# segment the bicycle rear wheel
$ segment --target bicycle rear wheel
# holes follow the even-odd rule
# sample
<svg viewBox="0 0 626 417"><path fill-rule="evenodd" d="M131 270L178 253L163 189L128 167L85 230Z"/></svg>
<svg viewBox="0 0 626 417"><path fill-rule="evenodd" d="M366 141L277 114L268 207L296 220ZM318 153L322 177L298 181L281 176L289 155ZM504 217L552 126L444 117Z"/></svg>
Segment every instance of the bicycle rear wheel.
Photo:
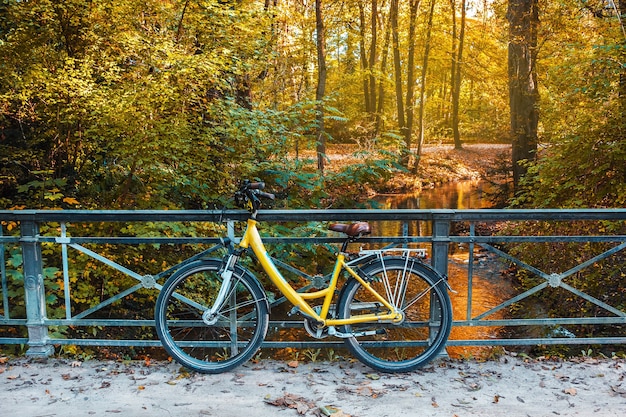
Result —
<svg viewBox="0 0 626 417"><path fill-rule="evenodd" d="M212 307L222 284L221 271L222 261L215 259L196 262L176 273L166 281L156 302L155 317L157 333L166 351L177 361L191 370L203 373L218 373L228 371L240 365L249 359L256 353L266 334L268 326L268 305L261 286L251 273L242 268L236 266L226 298L218 313L220 317L210 324L203 319L203 313Z"/></svg>
<svg viewBox="0 0 626 417"><path fill-rule="evenodd" d="M376 334L363 336L354 336L343 340L354 356L367 365L382 372L407 372L423 366L438 354L444 346L450 333L452 318L451 304L444 279L428 267L417 260L395 257L387 257L380 260L376 260L360 268L359 275L384 297L403 312L404 320L399 324L371 322L344 326L343 333L376 332ZM338 318L343 319L359 314L386 313L387 309L379 302L353 277L344 286L338 300Z"/></svg>

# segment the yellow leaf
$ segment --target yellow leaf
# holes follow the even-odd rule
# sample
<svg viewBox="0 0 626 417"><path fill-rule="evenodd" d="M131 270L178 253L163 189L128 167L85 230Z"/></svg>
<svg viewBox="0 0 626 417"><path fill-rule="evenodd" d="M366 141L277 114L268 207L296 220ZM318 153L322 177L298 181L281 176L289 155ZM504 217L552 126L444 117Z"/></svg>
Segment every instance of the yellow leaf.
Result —
<svg viewBox="0 0 626 417"><path fill-rule="evenodd" d="M75 205L81 204L77 200L71 197L65 197L62 201L68 204Z"/></svg>

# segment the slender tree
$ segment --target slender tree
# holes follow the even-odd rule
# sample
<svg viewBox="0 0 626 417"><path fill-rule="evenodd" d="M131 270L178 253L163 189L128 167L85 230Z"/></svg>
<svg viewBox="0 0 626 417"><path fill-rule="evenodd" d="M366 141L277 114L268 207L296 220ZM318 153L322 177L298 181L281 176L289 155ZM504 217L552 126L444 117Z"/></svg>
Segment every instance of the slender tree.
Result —
<svg viewBox="0 0 626 417"><path fill-rule="evenodd" d="M620 104L622 112L622 135L626 134L626 0L619 0L619 21L624 37L622 41L621 55L622 69L619 76L619 90Z"/></svg>
<svg viewBox="0 0 626 417"><path fill-rule="evenodd" d="M422 70L420 86L420 95L418 115L418 141L417 158L414 168L415 172L419 166L419 159L421 156L424 139L424 115L426 94L426 79L430 53L433 22L436 0L431 0L428 21L425 46L422 66Z"/></svg>
<svg viewBox="0 0 626 417"><path fill-rule="evenodd" d="M407 74L406 116L405 143L408 151L410 152L413 144L412 140L414 120L414 113L415 69L415 55L416 33L416 24L420 0L410 0L408 43Z"/></svg>
<svg viewBox="0 0 626 417"><path fill-rule="evenodd" d="M376 79L374 71L377 62L378 36L378 26L377 22L378 14L378 4L377 0L372 0L371 7L372 8L371 15L371 36L369 56L369 80L370 102L368 107L374 112L376 108Z"/></svg>
<svg viewBox="0 0 626 417"><path fill-rule="evenodd" d="M317 130L316 134L317 140L317 166L319 171L323 173L325 168L326 148L326 135L324 123L324 106L323 102L325 94L327 72L326 63L325 32L322 9L322 0L316 0L315 4L316 18L316 31L317 51L318 73L318 80L316 92L317 112Z"/></svg>
<svg viewBox="0 0 626 417"><path fill-rule="evenodd" d="M359 38L359 54L361 66L361 70L363 71L363 88L365 111L367 113L372 113L371 102L372 103L370 90L369 75L371 72L371 68L369 67L370 61L368 60L366 44L366 27L367 29L365 10L365 6L363 1L358 1L359 13L359 21L360 25Z"/></svg>
<svg viewBox="0 0 626 417"><path fill-rule="evenodd" d="M452 26L451 33L451 50L450 57L451 61L450 68L449 84L450 88L450 100L448 104L448 108L445 114L445 118L446 126L451 126L451 122L450 118L451 114L451 105L453 101L456 69L457 59L456 60L457 50L457 29L456 6L456 0L450 0L451 16L451 22Z"/></svg>
<svg viewBox="0 0 626 417"><path fill-rule="evenodd" d="M537 51L537 32L539 23L538 10L538 0L509 0L507 15L509 23L509 51L508 55L510 116L512 143L512 154L514 186L517 190L521 178L526 172L524 161L532 161L536 159L538 135L537 131L539 116L538 108L539 102L536 67Z"/></svg>
<svg viewBox="0 0 626 417"><path fill-rule="evenodd" d="M390 18L392 37L392 45L394 68L396 103L398 126L404 137L406 127L405 118L405 113L403 96L401 58L398 21L399 11L399 0L391 0L390 13Z"/></svg>
<svg viewBox="0 0 626 417"><path fill-rule="evenodd" d="M378 136L381 132L383 120L383 115L385 99L385 85L386 81L384 77L380 77L379 81L378 90L378 102L376 110L376 116L375 135ZM382 57L380 65L380 74L387 74L387 65L388 59L389 46L391 35L390 25L387 25L387 29L385 32L385 38L382 51Z"/></svg>
<svg viewBox="0 0 626 417"><path fill-rule="evenodd" d="M406 99L404 96L403 89L403 74L401 50L400 45L398 20L399 12L399 0L391 0L390 18L392 34L392 44L394 64L396 103L398 122L400 133L404 140L404 146L402 158L402 165L409 167L412 143L413 118L414 110L414 70L415 38L415 26L419 8L420 0L411 0L409 4L409 20L408 51L406 59L407 87Z"/></svg>
<svg viewBox="0 0 626 417"><path fill-rule="evenodd" d="M457 46L453 50L452 78L452 126L455 148L459 150L462 146L460 135L459 123L460 95L462 76L462 69L464 42L465 38L466 18L466 0L461 0L461 24L458 43L457 45L455 38L454 42ZM454 0L452 1L453 9L453 21L456 21L456 10L454 10Z"/></svg>

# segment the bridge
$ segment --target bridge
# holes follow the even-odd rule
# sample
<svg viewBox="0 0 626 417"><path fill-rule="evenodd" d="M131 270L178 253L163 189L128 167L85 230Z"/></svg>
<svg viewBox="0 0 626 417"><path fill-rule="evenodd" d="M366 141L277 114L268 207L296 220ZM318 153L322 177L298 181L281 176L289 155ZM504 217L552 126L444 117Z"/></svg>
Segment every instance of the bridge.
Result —
<svg viewBox="0 0 626 417"><path fill-rule="evenodd" d="M300 273L279 256L293 245L333 245L343 240L325 233L324 222L372 221L393 224L394 235L374 234L359 241L365 244L404 247L412 245L429 248L431 266L447 276L452 252L461 245L467 250L466 291L454 297L463 299L466 306L462 314L455 313L452 336L447 346L579 345L626 344L626 301L611 304L600 294L587 291L588 285L571 285L572 278L585 279L586 272L609 260L623 262L626 245L626 209L528 210L268 210L260 211L258 219L269 224L285 226L268 228L274 235L263 239L270 249L275 246L277 264L309 283L304 288L323 284L324 275ZM81 346L155 347L160 345L154 330L153 312L154 302L164 280L177 269L189 262L204 256L218 256L222 235L236 240L240 222L247 218L247 212L235 210L175 211L0 210L0 268L1 275L0 344L25 345L29 356L42 357L51 355L56 347ZM537 278L537 284L477 312L474 305L476 256L486 253ZM506 251L511 244L539 245L549 258L551 245L562 243L598 248L596 253L563 271L544 271ZM519 318L510 309L530 296L558 287L569 297L594 307L592 316L556 317L549 314ZM272 314L270 326L275 336L263 342L266 348L296 348L343 347L340 341L310 339L302 329L302 320ZM467 338L454 337L454 329L467 328L565 329L564 333L546 331L527 335L521 330L516 337L487 336ZM481 226L502 222L510 226L526 224L550 224L541 235L495 234L481 235ZM561 234L558 224L593 224L592 233ZM98 294L86 293L84 286L86 277L98 274L102 284ZM566 329L589 325L603 327L602 335L579 335ZM626 290L626 267L613 277L623 295ZM284 299L272 299L272 311L280 311ZM293 333L289 338L282 337L287 330ZM429 233L416 233L416 227ZM285 236L276 235L282 229Z"/></svg>

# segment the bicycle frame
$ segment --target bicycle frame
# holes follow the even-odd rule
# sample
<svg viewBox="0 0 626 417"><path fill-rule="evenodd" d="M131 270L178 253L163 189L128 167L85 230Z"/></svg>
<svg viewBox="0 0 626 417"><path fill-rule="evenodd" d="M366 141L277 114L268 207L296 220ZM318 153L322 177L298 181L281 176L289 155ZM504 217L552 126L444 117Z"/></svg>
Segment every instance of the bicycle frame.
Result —
<svg viewBox="0 0 626 417"><path fill-rule="evenodd" d="M385 298L372 288L370 284L361 278L345 261L345 254L341 251L337 256L333 272L328 286L321 290L309 293L299 293L288 283L267 253L257 228L257 220L248 218L246 231L239 245L243 249L251 248L265 271L273 283L286 298L305 315L311 318L326 327L364 323L373 321L378 322L399 323L403 318L402 313ZM386 314L362 314L343 319L328 318L329 312L342 268L346 270L350 275L360 282L362 286L372 293L377 300L391 312ZM322 310L318 314L307 300L323 299Z"/></svg>

